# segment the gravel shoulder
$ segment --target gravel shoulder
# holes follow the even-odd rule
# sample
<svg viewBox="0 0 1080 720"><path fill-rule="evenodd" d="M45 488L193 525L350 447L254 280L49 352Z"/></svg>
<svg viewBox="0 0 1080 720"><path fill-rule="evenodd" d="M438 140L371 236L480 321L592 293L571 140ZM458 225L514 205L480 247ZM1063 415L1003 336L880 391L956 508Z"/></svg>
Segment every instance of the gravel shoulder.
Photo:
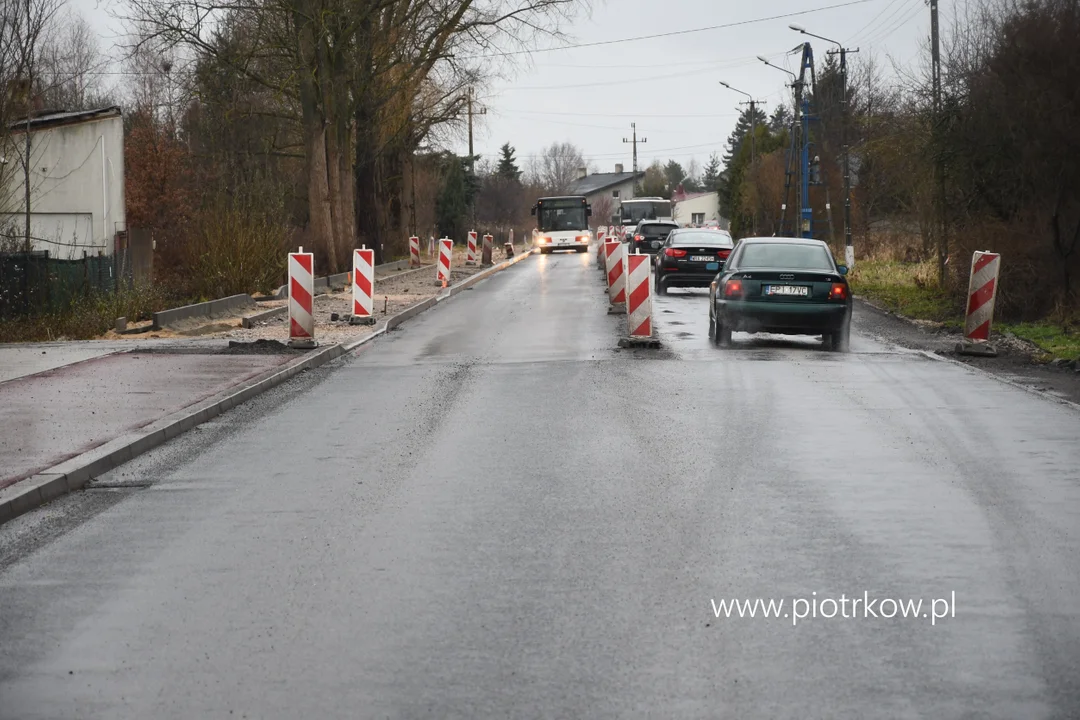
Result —
<svg viewBox="0 0 1080 720"><path fill-rule="evenodd" d="M1080 403L1080 371L1068 366L1052 366L1039 361L1040 350L1034 345L1014 336L995 333L992 341L999 355L994 358L971 357L958 354L955 349L962 336L960 331L937 323L909 319L879 307L864 298L856 297L853 322L860 331L906 348L929 351L964 363L1054 397Z"/></svg>
<svg viewBox="0 0 1080 720"><path fill-rule="evenodd" d="M352 311L351 288L314 297L314 307L316 324L315 337L322 346L355 340L373 334L386 319L434 296L442 289L435 280L436 268L435 264L425 264L419 269L399 272L384 276L376 274L374 292L374 316L377 322L374 326L350 325L346 318ZM243 319L274 308L287 306L288 300L259 301L258 306L232 315L209 319L195 319L164 329L134 334L119 334L112 330L100 338L107 340L212 339L251 343L258 341L287 342L289 338L287 313L256 322L254 327L242 328ZM463 281L486 268L479 264L466 266L465 247L454 246L450 286ZM496 264L505 258L500 247L492 259ZM149 326L149 320L141 325Z"/></svg>

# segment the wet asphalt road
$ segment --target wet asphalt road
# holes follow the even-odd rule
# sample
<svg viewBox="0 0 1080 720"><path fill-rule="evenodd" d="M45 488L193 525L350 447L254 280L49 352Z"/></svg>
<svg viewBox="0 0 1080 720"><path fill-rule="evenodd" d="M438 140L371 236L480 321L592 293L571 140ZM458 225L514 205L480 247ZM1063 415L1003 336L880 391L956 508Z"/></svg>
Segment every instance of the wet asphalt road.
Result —
<svg viewBox="0 0 1080 720"><path fill-rule="evenodd" d="M850 355L826 353L807 340L738 336L730 352L709 347L704 293L673 294L656 302L664 351L616 351L622 317L610 316L592 254L534 257L408 323L354 357L314 371L101 478L99 485L0 528L0 718L418 717L1061 718L1080 716L1080 413L965 369L855 334ZM870 617L717 619L711 604L729 598L848 599L866 594L877 599L955 599L955 615L943 619Z"/></svg>

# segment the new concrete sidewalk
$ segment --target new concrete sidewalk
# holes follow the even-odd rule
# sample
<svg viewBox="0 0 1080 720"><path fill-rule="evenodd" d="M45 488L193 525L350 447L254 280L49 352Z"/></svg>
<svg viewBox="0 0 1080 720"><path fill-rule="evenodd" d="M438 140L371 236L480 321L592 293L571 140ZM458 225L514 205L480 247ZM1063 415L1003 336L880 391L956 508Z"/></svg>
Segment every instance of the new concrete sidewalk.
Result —
<svg viewBox="0 0 1080 720"><path fill-rule="evenodd" d="M527 252L476 273L461 282L380 322L372 333L346 342L332 343L309 351L293 350L272 342L230 344L228 340L165 339L141 341L91 341L0 346L0 406L7 411L0 415L0 524L83 485L90 479L303 372L337 358L484 279L532 255Z"/></svg>

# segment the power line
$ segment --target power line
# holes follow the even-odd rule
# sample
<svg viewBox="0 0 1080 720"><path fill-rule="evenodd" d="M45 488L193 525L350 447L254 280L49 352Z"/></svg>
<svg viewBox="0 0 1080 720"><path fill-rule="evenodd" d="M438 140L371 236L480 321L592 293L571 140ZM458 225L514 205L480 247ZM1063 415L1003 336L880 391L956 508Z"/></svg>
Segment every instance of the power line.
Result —
<svg viewBox="0 0 1080 720"><path fill-rule="evenodd" d="M881 0L852 0L847 2L826 6L770 16L700 28L696 28L625 38L568 45L558 47L529 50L510 51L470 56L466 55L464 59L483 59L523 55L530 55L535 53L603 46L663 38L712 31L789 18L835 9L876 2Z"/></svg>
<svg viewBox="0 0 1080 720"><path fill-rule="evenodd" d="M531 115L554 116L587 117L608 117L613 118L634 117L681 119L709 119L731 117L738 117L739 113L711 114L650 114L628 113L582 113L515 110L500 112L505 115Z"/></svg>
<svg viewBox="0 0 1080 720"><path fill-rule="evenodd" d="M879 19L894 6L897 2L901 2L901 0L890 0L890 2L878 13L869 21L849 37L846 43L850 43L862 36L862 33L872 26L876 24Z"/></svg>

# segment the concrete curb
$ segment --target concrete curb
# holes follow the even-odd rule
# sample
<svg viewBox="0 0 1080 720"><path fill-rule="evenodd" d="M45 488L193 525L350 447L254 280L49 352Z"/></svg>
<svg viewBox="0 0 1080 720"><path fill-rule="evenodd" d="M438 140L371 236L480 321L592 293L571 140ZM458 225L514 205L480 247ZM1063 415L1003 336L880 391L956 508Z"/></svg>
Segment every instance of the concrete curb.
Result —
<svg viewBox="0 0 1080 720"><path fill-rule="evenodd" d="M306 355L207 399L160 419L141 429L114 439L88 452L67 460L25 480L0 490L0 525L41 506L63 494L83 488L91 479L120 465L146 452L290 379L303 371L321 366L373 341L399 325L482 280L527 258L533 253L529 251L477 274L449 289L446 295L429 298L387 319L384 325L368 335L353 341L317 349Z"/></svg>
<svg viewBox="0 0 1080 720"><path fill-rule="evenodd" d="M287 314L289 309L287 305L263 311L247 317L242 318L241 325L244 328L250 328L254 327L255 323L270 319L277 316Z"/></svg>
<svg viewBox="0 0 1080 720"><path fill-rule="evenodd" d="M255 300L249 294L239 294L233 296L153 313L153 320L152 329L160 330L180 321L197 317L213 318L241 307L247 307L256 305Z"/></svg>

